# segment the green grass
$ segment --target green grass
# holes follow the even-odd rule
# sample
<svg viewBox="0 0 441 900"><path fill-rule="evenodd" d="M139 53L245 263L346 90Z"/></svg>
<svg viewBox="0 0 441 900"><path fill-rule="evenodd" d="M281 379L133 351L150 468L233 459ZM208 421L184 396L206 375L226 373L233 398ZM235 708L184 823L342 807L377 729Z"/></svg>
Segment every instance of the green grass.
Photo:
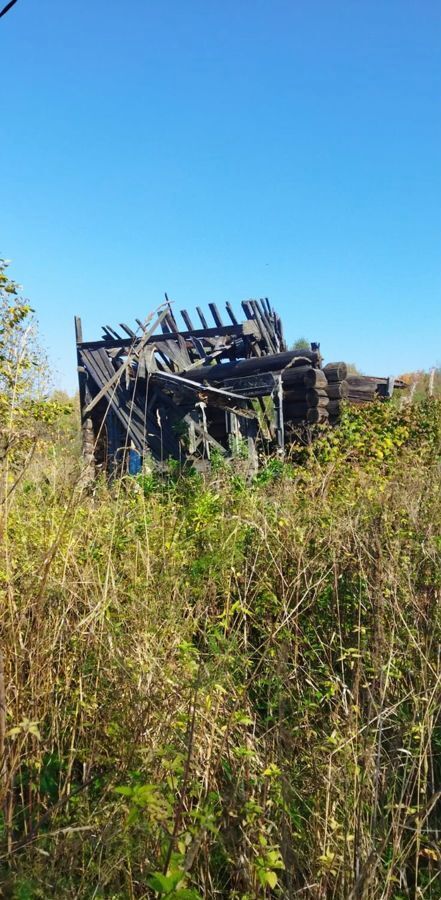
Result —
<svg viewBox="0 0 441 900"><path fill-rule="evenodd" d="M440 897L441 674L440 641L441 540L441 400L431 400L400 410L386 404L346 412L340 429L321 433L311 448L293 448L290 461L268 460L253 483L246 483L238 466L219 463L209 477L172 472L162 481L150 475L85 488L74 450L67 452L65 432L40 448L16 485L19 458L4 464L2 536L0 556L1 627L7 716L3 750L1 876L4 896L15 898L261 898L362 898L392 900Z"/></svg>

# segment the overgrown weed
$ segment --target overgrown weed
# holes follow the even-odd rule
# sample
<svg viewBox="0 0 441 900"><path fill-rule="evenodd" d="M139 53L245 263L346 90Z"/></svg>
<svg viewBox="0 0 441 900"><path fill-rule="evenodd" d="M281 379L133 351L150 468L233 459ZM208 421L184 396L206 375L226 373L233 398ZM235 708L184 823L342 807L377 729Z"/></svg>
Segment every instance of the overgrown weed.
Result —
<svg viewBox="0 0 441 900"><path fill-rule="evenodd" d="M209 477L171 467L166 478L147 472L135 479L85 481L64 397L45 401L31 374L37 356L26 349L28 305L22 303L0 260L0 476L1 532L0 559L0 698L1 884L3 896L22 900L165 897L186 900L202 897L396 900L440 897L441 669L440 651L441 519L440 491L441 401L433 399L402 408L380 403L361 410L347 409L338 430L318 429L311 444L292 447L290 460L268 459L250 484L239 459L231 465L216 459Z"/></svg>
<svg viewBox="0 0 441 900"><path fill-rule="evenodd" d="M400 412L384 404L361 411L347 410L340 429L324 432L308 448L294 448L291 461L270 460L251 485L226 465L206 477L196 475L125 479L84 489L55 443L35 458L7 502L1 565L2 616L1 624L7 716L3 761L3 894L15 898L255 897L376 898L440 897L439 806L441 732L440 587L440 401L430 400Z"/></svg>

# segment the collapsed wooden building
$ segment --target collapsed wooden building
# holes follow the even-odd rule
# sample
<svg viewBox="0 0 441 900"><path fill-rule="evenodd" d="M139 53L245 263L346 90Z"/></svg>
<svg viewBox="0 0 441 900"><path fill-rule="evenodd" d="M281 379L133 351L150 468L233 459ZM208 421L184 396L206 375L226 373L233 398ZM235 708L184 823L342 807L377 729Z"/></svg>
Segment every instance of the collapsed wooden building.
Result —
<svg viewBox="0 0 441 900"><path fill-rule="evenodd" d="M158 311L144 322L136 320L136 330L121 322L118 331L108 325L104 326L101 340L83 341L81 320L76 316L75 324L84 455L89 463L108 471L138 471L146 458L159 468L170 459L197 464L210 459L214 451L226 457L241 450L256 467L258 446L268 451L277 448L281 451L310 425L338 422L343 401L361 402L391 395L394 385L391 379L348 375L346 363L332 363L324 366L319 344L311 344L309 349L287 350L281 319L267 299L242 301L242 317L238 318L230 303L226 304L226 322L213 302L208 305L213 324L209 324L203 310L196 307L201 328L195 326L187 311L180 311L185 328L181 329L167 298Z"/></svg>

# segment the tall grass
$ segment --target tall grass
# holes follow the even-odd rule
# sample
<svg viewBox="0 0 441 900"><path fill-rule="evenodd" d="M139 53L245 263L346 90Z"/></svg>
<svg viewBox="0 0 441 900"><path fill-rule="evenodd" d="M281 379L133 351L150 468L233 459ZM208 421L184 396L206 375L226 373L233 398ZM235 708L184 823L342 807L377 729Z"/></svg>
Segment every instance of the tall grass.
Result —
<svg viewBox="0 0 441 900"><path fill-rule="evenodd" d="M7 715L2 743L2 895L17 898L266 898L439 898L441 894L440 816L441 732L440 584L441 566L440 401L433 400L400 412L384 405L346 414L340 430L326 435L309 449L297 448L291 461L269 460L251 485L233 467L221 465L208 476L173 474L158 482L150 475L82 488L78 461L67 464L63 442L47 447L31 464L4 505L1 559L1 630Z"/></svg>

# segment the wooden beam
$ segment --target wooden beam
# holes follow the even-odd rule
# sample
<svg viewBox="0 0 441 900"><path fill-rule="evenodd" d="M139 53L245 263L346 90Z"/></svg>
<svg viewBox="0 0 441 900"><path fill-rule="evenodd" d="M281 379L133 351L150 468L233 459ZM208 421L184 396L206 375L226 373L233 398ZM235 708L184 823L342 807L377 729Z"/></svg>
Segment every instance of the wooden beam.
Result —
<svg viewBox="0 0 441 900"><path fill-rule="evenodd" d="M88 405L84 411L83 415L89 414L99 401L107 395L112 386L120 382L122 375L132 360L129 353L122 366L112 375L104 386ZM161 322L167 314L167 310L163 309L150 329L145 332L136 347L134 354L139 354L147 343L152 332ZM85 349L83 345L82 349Z"/></svg>
<svg viewBox="0 0 441 900"><path fill-rule="evenodd" d="M177 375L166 373L153 373L151 377L152 384L172 389L175 392L184 394L188 392L192 395L197 397L198 401L202 400L212 405L228 406L230 408L241 408L241 414L247 416L254 417L255 413L251 410L242 408L244 404L248 405L248 398L239 394L210 386L204 385L191 379Z"/></svg>
<svg viewBox="0 0 441 900"><path fill-rule="evenodd" d="M233 324L238 324L238 321L235 314L230 302L226 302L225 307L226 305L226 310L230 319Z"/></svg>
<svg viewBox="0 0 441 900"><path fill-rule="evenodd" d="M216 326L221 327L223 326L223 322L220 315L217 307L215 303L208 303L209 307L212 314L212 316Z"/></svg>
<svg viewBox="0 0 441 900"><path fill-rule="evenodd" d="M119 323L120 327L124 330L126 334L128 334L131 338L136 340L138 337L134 331L128 326L124 323Z"/></svg>
<svg viewBox="0 0 441 900"><path fill-rule="evenodd" d="M219 337L241 337L245 335L251 335L255 336L259 333L257 327L254 321L240 323L236 325L227 325L219 327L199 329L194 331L183 331L179 333L183 339L191 341L194 338L201 340ZM120 338L117 340L105 340L82 342L80 346L85 349L98 349L102 347L105 349L124 348L129 348L133 346L133 341L128 338ZM169 340L173 338L173 333L168 330L165 334L154 334L148 340L149 343L159 343ZM144 339L144 334L139 339L140 341Z"/></svg>
<svg viewBox="0 0 441 900"><path fill-rule="evenodd" d="M199 306L197 306L196 309L197 313L202 325L203 329L208 329L208 324L203 312Z"/></svg>
<svg viewBox="0 0 441 900"><path fill-rule="evenodd" d="M265 372L278 372L285 369L288 371L291 366L295 365L297 359L310 361L311 366L318 361L318 354L311 351L294 350L283 353L266 355L223 364L216 367L212 366L201 366L193 372L194 380L213 382L222 381L226 378L232 378L246 374L255 375ZM183 372L184 378L187 373Z"/></svg>
<svg viewBox="0 0 441 900"><path fill-rule="evenodd" d="M186 309L180 311L180 313L186 327L189 331L194 331L194 327L191 319Z"/></svg>

